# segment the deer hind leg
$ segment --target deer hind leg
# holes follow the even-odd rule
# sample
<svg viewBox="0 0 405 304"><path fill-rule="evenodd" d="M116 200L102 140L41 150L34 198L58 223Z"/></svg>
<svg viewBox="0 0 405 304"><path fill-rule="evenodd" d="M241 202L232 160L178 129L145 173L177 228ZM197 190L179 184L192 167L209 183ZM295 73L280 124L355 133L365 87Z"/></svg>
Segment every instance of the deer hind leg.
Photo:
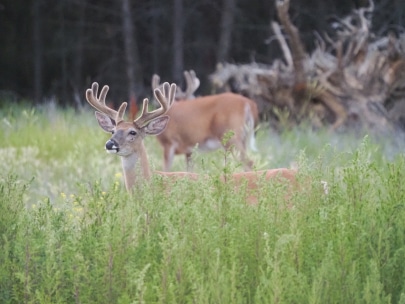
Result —
<svg viewBox="0 0 405 304"><path fill-rule="evenodd" d="M186 153L185 156L186 158L186 162L187 172L192 172L193 168L192 153Z"/></svg>
<svg viewBox="0 0 405 304"><path fill-rule="evenodd" d="M235 155L236 153L239 154L239 158L243 166L245 171L249 171L252 170L253 166L253 162L248 156L246 152L246 141L241 138L244 137L239 134L235 134L229 141L226 145L225 148L227 150L231 149L232 154Z"/></svg>
<svg viewBox="0 0 405 304"><path fill-rule="evenodd" d="M172 143L172 145L164 147L164 171L168 172L169 171L171 170L172 165L175 152L175 147Z"/></svg>
<svg viewBox="0 0 405 304"><path fill-rule="evenodd" d="M244 146L243 148L239 149L240 156L240 160L244 167L244 170L247 171L251 171L253 167L253 161L248 157Z"/></svg>

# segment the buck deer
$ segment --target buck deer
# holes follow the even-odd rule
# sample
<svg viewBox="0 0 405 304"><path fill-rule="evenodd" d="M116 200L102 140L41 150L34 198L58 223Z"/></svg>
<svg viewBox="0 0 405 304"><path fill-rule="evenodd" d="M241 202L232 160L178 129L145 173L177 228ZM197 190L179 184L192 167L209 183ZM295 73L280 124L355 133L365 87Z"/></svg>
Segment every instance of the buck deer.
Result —
<svg viewBox="0 0 405 304"><path fill-rule="evenodd" d="M130 192L136 182L136 179L140 174L142 179L149 180L152 175L146 150L143 141L147 135L158 135L164 130L169 120L169 116L165 115L173 104L175 97L176 85L167 83L162 85L163 90L157 89L154 90L154 95L161 107L151 112L148 111L148 99L144 99L140 115L135 121L125 122L123 118L127 106L127 102L123 102L117 111L105 105L105 99L109 88L106 84L102 89L98 98L98 83L94 82L90 89L86 89L86 98L90 105L96 109L95 115L99 124L103 130L112 134L111 138L105 143L105 148L108 153L114 153L120 156L123 170L126 189ZM243 172L232 174L229 178L237 186L246 182L250 193L247 199L248 203L255 203L257 200L255 190L258 186L258 182L263 178L267 180L288 181L290 185L296 185L296 171L290 169L280 168L271 170ZM181 178L197 179L201 176L197 174L188 172L163 172L155 171L154 173L159 174L171 180ZM222 178L224 182L228 180Z"/></svg>
<svg viewBox="0 0 405 304"><path fill-rule="evenodd" d="M247 156L246 147L249 139L251 149L255 151L254 127L258 119L258 110L255 102L241 95L227 92L219 94L195 98L189 102L185 99L181 99L174 103L167 113L170 118L166 129L156 137L164 149L164 171L170 171L174 156L180 154L184 154L186 158L187 171L191 170L191 157L196 144L200 150L206 151L215 150L223 146L226 149L234 148L239 152L241 162L246 170L251 170L253 163ZM181 98L187 97L189 99L194 97L194 93L199 85L199 81L196 77L194 71L186 72L185 73L187 87L185 92L181 91ZM155 74L152 79L152 88L155 90L161 87L159 80L159 76ZM224 135L230 131L234 133L233 137L224 145L222 142Z"/></svg>

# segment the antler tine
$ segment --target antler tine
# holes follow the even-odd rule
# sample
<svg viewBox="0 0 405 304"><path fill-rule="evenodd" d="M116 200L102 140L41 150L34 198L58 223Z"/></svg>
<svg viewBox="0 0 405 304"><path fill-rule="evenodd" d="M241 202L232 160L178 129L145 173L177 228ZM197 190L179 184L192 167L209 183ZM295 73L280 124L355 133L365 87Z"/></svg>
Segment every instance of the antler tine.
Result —
<svg viewBox="0 0 405 304"><path fill-rule="evenodd" d="M120 106L118 110L117 116L116 119L116 123L119 124L117 123L124 120L124 116L127 106L127 102L123 102Z"/></svg>
<svg viewBox="0 0 405 304"><path fill-rule="evenodd" d="M153 74L152 79L152 90L154 90L158 88L159 88L160 84L160 76L156 74Z"/></svg>
<svg viewBox="0 0 405 304"><path fill-rule="evenodd" d="M200 84L200 80L198 79L194 70L189 70L191 71L184 71L184 75L186 80L186 84L187 86L185 94L187 99L190 99L198 88Z"/></svg>
<svg viewBox="0 0 405 304"><path fill-rule="evenodd" d="M99 84L96 82L94 82L91 87L91 89L86 89L86 98L90 105L94 107L97 110L107 115L112 119L116 121L116 123L123 120L123 118L127 104L126 102L122 103L118 111L116 111L109 107L105 105L105 100L109 89L109 85L104 85L102 89L99 97L97 97L98 93Z"/></svg>
<svg viewBox="0 0 405 304"><path fill-rule="evenodd" d="M148 108L149 101L146 97L143 101L143 104L140 116L134 121L137 125L141 127L151 120L162 115L166 113L173 103L175 98L176 88L176 84L172 83L170 86L166 81L163 85L163 92L158 88L154 89L154 96L161 106L160 108L153 111L149 113Z"/></svg>

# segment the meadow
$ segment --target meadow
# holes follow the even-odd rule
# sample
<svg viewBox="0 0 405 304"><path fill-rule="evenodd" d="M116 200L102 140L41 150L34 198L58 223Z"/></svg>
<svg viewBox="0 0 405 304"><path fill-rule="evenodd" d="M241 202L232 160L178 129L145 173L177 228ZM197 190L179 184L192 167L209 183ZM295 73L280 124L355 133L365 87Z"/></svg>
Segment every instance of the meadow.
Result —
<svg viewBox="0 0 405 304"><path fill-rule="evenodd" d="M235 193L230 186L219 182L219 175L240 170L240 166L231 155L223 151L207 154L197 153L194 160L195 171L208 174L210 178L199 181L179 180L166 192L161 179L154 177L150 183L139 183L133 195L127 194L123 186L120 159L104 152L104 144L109 136L99 128L90 107L79 113L49 105L34 108L10 105L0 107L0 244L0 303L363 303L405 303L405 160L402 147L389 139L377 141L369 137L348 135L305 129L285 131L279 134L262 125L257 134L258 151L250 154L259 169L297 165L302 178L316 184L325 179L329 186L328 196L309 187L292 195L290 208L286 206L284 188L281 184L263 183L258 206L249 206L244 203L243 193ZM146 144L152 166L157 170L162 168L162 151L155 138L147 138ZM183 157L176 157L174 170L185 170Z"/></svg>

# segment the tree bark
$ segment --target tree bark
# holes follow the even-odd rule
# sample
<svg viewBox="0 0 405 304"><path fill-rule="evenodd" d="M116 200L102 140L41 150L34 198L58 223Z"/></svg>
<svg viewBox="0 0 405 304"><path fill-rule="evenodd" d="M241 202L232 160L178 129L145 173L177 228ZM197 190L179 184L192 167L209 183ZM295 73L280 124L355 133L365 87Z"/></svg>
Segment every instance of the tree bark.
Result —
<svg viewBox="0 0 405 304"><path fill-rule="evenodd" d="M134 119L137 113L136 98L136 94L137 90L142 91L141 84L141 79L139 55L135 37L134 30L132 15L129 0L122 0L121 6L122 10L123 34L125 49L126 67L127 78L128 84L128 91L130 114L130 119Z"/></svg>
<svg viewBox="0 0 405 304"><path fill-rule="evenodd" d="M34 76L34 100L35 104L39 104L42 99L43 86L42 82L43 60L42 32L41 4L42 1L38 0L39 1L33 1L32 7L33 29L33 40Z"/></svg>
<svg viewBox="0 0 405 304"><path fill-rule="evenodd" d="M220 34L217 52L217 62L222 63L228 61L230 49L231 49L231 41L233 29L234 17L235 12L236 8L236 4L235 0L224 0L223 6L223 10L221 20L220 30Z"/></svg>
<svg viewBox="0 0 405 304"><path fill-rule="evenodd" d="M77 38L74 53L74 64L73 79L71 83L72 88L73 86L74 98L77 109L82 107L82 92L83 78L82 80L83 62L84 36L84 32L86 21L86 1L82 1L78 3L78 21Z"/></svg>
<svg viewBox="0 0 405 304"><path fill-rule="evenodd" d="M304 68L304 61L306 57L306 52L300 37L298 30L291 21L288 12L289 8L290 0L276 0L276 7L280 21L284 28L290 40L291 50L294 68L295 70L295 83L297 84L306 83L306 78Z"/></svg>
<svg viewBox="0 0 405 304"><path fill-rule="evenodd" d="M158 23L160 18L159 14L155 8L154 12L155 12L152 16L151 26L152 46L152 72L155 73L160 73L159 69L160 67L160 60L159 51L161 47L161 40L159 34L159 23ZM157 1L153 1L155 7L159 6L158 5Z"/></svg>
<svg viewBox="0 0 405 304"><path fill-rule="evenodd" d="M65 1L61 1L59 4L60 32L61 31L60 47L61 65L61 83L60 85L61 105L65 107L68 103L67 84L69 75L67 65L67 50L66 41L67 33L66 29L65 10Z"/></svg>
<svg viewBox="0 0 405 304"><path fill-rule="evenodd" d="M181 83L184 67L184 27L183 0L174 0L173 13L173 62L172 73L173 81L179 84Z"/></svg>

